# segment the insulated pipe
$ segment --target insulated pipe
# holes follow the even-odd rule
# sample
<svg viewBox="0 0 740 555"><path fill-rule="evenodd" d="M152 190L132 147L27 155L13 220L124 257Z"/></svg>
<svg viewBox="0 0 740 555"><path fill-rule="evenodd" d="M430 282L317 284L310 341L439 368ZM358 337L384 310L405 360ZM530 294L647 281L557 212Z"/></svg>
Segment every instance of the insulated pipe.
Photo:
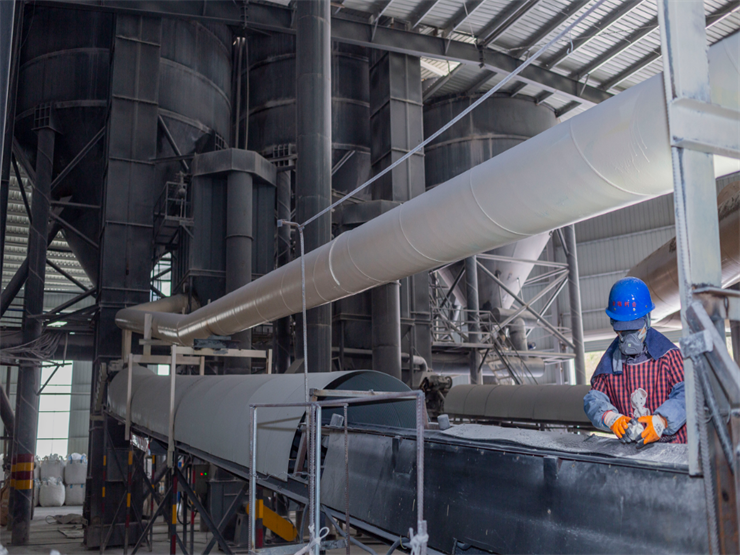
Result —
<svg viewBox="0 0 740 555"><path fill-rule="evenodd" d="M477 256L472 256L465 259L466 288L468 315L468 342L474 344L480 341L479 331L480 327L479 320L478 271L477 264ZM469 354L470 374L470 380L471 384L478 384L482 383L480 365L480 351L476 348L472 348Z"/></svg>
<svg viewBox="0 0 740 555"><path fill-rule="evenodd" d="M648 256L630 270L629 275L643 280L649 288L652 299L656 307L651 314L654 322L662 321L681 308L678 281L676 255L676 242L674 237ZM740 279L740 181L726 186L720 193L718 200L719 233L722 271L722 286L726 287Z"/></svg>
<svg viewBox="0 0 740 555"><path fill-rule="evenodd" d="M225 289L228 294L251 282L252 278L253 214L252 206L253 196L253 178L248 172L232 171L227 177L226 240ZM251 373L251 360L247 358L232 358L227 360L224 366L225 373ZM246 349L251 349L251 330L246 330L231 334L232 339L239 343L239 348Z"/></svg>
<svg viewBox="0 0 740 555"><path fill-rule="evenodd" d="M331 23L330 0L311 0L296 2L296 52L297 128L296 201L297 223L303 223L331 204L332 164L331 116L332 110L331 83ZM328 372L331 366L331 307L322 303L309 303L307 316L308 368L309 372ZM305 252L310 253L331 241L331 214L327 213L304 229ZM302 333L299 333L298 351L302 353Z"/></svg>
<svg viewBox="0 0 740 555"><path fill-rule="evenodd" d="M340 236L306 255L306 299L309 309L536 234L561 227L672 192L673 178L662 79L659 74L491 159L429 191ZM180 344L192 345L193 339L230 334L301 311L301 262L297 260L186 316L159 314L154 317L154 336ZM740 102L740 34L734 34L710 49L710 74L713 98L722 96L729 108L738 109ZM121 329L143 330L142 313L123 308L115 318ZM715 158L716 168L727 160Z"/></svg>
<svg viewBox="0 0 740 555"><path fill-rule="evenodd" d="M153 313L158 312L183 314L191 308L199 309L199 305L194 299L190 300L186 294L178 294L168 297L164 297L157 300L132 307L132 309L141 311L145 313Z"/></svg>
<svg viewBox="0 0 740 555"><path fill-rule="evenodd" d="M42 331L42 323L38 316L43 315L43 309L48 227L50 208L50 189L52 178L55 142L55 131L49 127L38 129L38 141L36 165L36 177L32 208L32 222L29 229L28 248L28 275L25 287L23 321L22 329L24 344L40 338ZM13 474L15 481L12 540L12 545L24 545L28 543L31 516L33 508L33 466L36 447L39 403L38 390L40 386L40 362L23 361L19 367L17 392L13 458L17 471Z"/></svg>
<svg viewBox="0 0 740 555"><path fill-rule="evenodd" d="M371 290L372 320L372 366L374 370L390 375L400 380L402 379L401 335L400 322L400 282L395 281L375 288Z"/></svg>
<svg viewBox="0 0 740 555"><path fill-rule="evenodd" d="M286 316L275 321L274 348L274 360L275 368L274 373L285 373L291 364L290 351L291 338L290 331L290 316ZM290 221L291 205L291 172L284 171L277 174L277 218L286 221ZM290 227L281 225L277 232L278 245L277 262L278 267L282 267L291 261Z"/></svg>
<svg viewBox="0 0 740 555"><path fill-rule="evenodd" d="M584 347L584 338L581 301L579 272L577 254L577 244L574 224L563 228L564 248L568 265L568 282L571 320L572 340L575 350L575 370L576 384L581 385L586 384L585 354Z"/></svg>
<svg viewBox="0 0 740 555"><path fill-rule="evenodd" d="M519 351L526 351L528 350L525 320L522 318L516 318L508 325L509 331L509 339L514 350Z"/></svg>

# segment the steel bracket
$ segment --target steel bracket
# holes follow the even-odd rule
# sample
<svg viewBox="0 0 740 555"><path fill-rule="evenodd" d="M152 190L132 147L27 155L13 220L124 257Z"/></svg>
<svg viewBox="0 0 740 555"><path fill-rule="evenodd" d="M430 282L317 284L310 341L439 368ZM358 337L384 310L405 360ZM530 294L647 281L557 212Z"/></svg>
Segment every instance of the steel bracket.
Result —
<svg viewBox="0 0 740 555"><path fill-rule="evenodd" d="M688 358L695 359L705 353L710 352L714 349L714 346L711 333L707 330L703 330L703 331L691 334L680 339L680 344L681 352L684 358Z"/></svg>
<svg viewBox="0 0 740 555"><path fill-rule="evenodd" d="M672 146L740 159L740 112L714 104L690 98L683 97L674 99L669 105L669 116Z"/></svg>

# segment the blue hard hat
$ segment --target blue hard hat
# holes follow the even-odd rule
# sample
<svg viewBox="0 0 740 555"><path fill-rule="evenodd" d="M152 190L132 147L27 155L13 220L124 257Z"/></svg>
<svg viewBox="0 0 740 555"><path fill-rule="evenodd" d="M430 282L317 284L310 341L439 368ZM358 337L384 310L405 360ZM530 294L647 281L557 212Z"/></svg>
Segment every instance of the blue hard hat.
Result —
<svg viewBox="0 0 740 555"><path fill-rule="evenodd" d="M647 286L642 280L632 277L626 277L616 282L612 287L609 296L608 306L606 309L606 313L611 319L622 322L637 320L650 313L656 307L651 299L650 293Z"/></svg>

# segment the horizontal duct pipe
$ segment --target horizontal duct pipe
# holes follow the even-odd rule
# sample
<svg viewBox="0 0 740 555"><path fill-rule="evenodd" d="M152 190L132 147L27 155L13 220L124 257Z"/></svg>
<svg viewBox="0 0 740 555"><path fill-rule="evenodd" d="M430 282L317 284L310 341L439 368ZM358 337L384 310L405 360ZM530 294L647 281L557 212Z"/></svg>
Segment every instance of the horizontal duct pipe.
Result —
<svg viewBox="0 0 740 555"><path fill-rule="evenodd" d="M593 427L583 410L583 396L591 389L589 385L521 385L517 386L503 385L459 385L452 388L445 398L444 412L452 416L464 418L503 421L531 422L553 424L564 424Z"/></svg>
<svg viewBox="0 0 740 555"><path fill-rule="evenodd" d="M318 248L306 255L306 304L309 309L491 249L671 192L673 181L662 77L657 75L487 161ZM175 343L189 345L197 338L231 334L302 311L300 260L296 260L187 315L153 314L152 336ZM713 99L734 110L740 106L740 34L735 34L710 48L710 75ZM144 312L125 308L117 313L116 321L120 328L143 332ZM737 167L736 161L715 158L715 166L722 174Z"/></svg>
<svg viewBox="0 0 740 555"><path fill-rule="evenodd" d="M652 313L653 320L668 324L670 316L680 309L680 299L678 277L676 241L675 237L663 245L630 270L629 275L643 280L650 290L653 301L656 307ZM734 182L723 189L718 198L718 210L722 279L722 286L727 287L740 280L740 182ZM680 318L676 315L675 322L680 328Z"/></svg>

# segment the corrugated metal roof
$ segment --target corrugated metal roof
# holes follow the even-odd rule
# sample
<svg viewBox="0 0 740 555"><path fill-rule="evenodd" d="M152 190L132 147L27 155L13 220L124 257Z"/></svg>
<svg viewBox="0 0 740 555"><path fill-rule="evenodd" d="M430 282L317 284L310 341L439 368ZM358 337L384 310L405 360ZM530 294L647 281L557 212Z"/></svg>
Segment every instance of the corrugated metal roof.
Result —
<svg viewBox="0 0 740 555"><path fill-rule="evenodd" d="M650 30L657 19L656 0L644 0L629 4L624 0L609 0L577 25L570 34L562 39L534 63L546 67L561 49L580 46L550 70L586 82L586 76L582 70L601 55L620 45L627 46L611 59L592 71L588 78L588 85L600 86L620 76L624 78L609 87L611 92L620 92L662 71L662 59L655 53L660 47L659 29L652 30L630 45L625 44L626 39L642 29ZM481 38L481 33L512 10L514 3L504 0L465 1L461 0L392 0L389 5L386 0L344 0L340 5L356 14L366 14L369 19L384 9L379 25L406 23L409 28L422 16L420 24L413 30L427 34L445 34L451 25L463 19L454 32L448 35L449 40L474 43ZM550 40L566 25L591 7L595 1L579 2L572 0L542 0L512 24L487 47L522 59ZM481 74L481 70L470 64L427 98L465 93ZM736 11L707 29L707 40L711 44L740 29L740 12ZM727 6L739 7L731 0L705 0L705 13L710 15ZM557 110L572 102L555 93L544 101ZM562 18L563 11L581 4L580 8L548 33L541 32ZM529 85L516 94L536 96L545 90L534 85ZM481 87L481 91L487 90L504 76L498 75ZM582 105L562 117L566 119L588 108ZM443 77L424 71L422 77L428 80ZM579 45L580 39L586 39L583 45ZM424 62L435 63L430 58Z"/></svg>

